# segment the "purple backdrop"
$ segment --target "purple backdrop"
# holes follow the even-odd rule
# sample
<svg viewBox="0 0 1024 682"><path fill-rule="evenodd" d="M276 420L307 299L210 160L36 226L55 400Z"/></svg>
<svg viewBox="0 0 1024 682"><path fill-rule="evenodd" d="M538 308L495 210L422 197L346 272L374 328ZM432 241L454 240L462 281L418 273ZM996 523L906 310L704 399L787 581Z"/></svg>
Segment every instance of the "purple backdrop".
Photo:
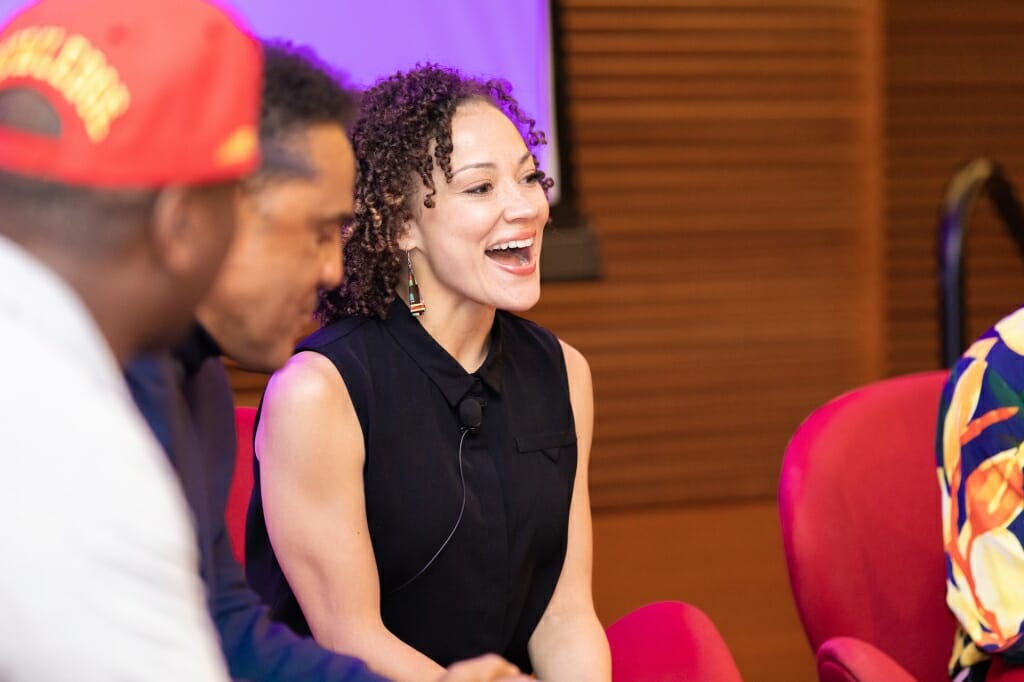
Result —
<svg viewBox="0 0 1024 682"><path fill-rule="evenodd" d="M541 165L557 179L558 162L554 128L548 0L338 0L227 0L261 37L279 37L312 46L324 60L350 75L352 84L365 87L381 77L427 60L457 67L474 75L499 76L511 82L518 100L548 134L549 144L541 153ZM0 0L0 16L5 18L26 2L22 0Z"/></svg>

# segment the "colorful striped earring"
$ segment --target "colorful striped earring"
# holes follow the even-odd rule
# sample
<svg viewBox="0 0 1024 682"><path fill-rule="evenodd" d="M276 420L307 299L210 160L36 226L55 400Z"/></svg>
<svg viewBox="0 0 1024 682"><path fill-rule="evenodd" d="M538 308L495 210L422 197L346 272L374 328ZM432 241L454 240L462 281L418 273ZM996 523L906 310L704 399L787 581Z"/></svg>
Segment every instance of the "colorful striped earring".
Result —
<svg viewBox="0 0 1024 682"><path fill-rule="evenodd" d="M408 297L410 313L413 317L417 317L425 312L426 308L425 304L421 301L418 284L415 276L411 259L411 253L406 251L408 271Z"/></svg>

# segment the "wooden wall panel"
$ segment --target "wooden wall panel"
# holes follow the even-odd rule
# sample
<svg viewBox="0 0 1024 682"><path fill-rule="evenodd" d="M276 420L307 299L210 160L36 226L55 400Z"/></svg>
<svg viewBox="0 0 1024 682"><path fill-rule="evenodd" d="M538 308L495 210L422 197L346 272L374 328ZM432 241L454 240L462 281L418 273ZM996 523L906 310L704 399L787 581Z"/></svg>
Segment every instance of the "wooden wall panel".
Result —
<svg viewBox="0 0 1024 682"><path fill-rule="evenodd" d="M961 0L939 3L923 0L892 0L886 4L886 102L887 180L886 277L889 282L887 372L891 374L938 367L938 332L935 257L938 211L945 184L956 166L979 155L999 160L1013 178L1024 183L1024 40L1024 3L1007 0L979 3ZM968 335L974 337L1024 301L1024 265L987 201L979 204L970 225L967 243Z"/></svg>
<svg viewBox="0 0 1024 682"><path fill-rule="evenodd" d="M598 509L774 495L782 451L795 426L815 406L846 389L880 375L884 317L877 271L881 263L879 105L874 1L851 0L563 0L568 95L580 203L600 236L604 269L600 282L548 284L532 316L578 347L591 361L596 391L596 433L591 474L594 507ZM262 380L237 378L242 400L253 400Z"/></svg>
<svg viewBox="0 0 1024 682"><path fill-rule="evenodd" d="M704 610L720 630L745 680L752 682L804 682L816 680L814 655L803 631L793 601L786 597L790 589L784 557L776 507L772 499L739 503L674 506L656 509L627 509L594 515L594 600L599 619L607 625L642 604L665 600L683 600Z"/></svg>
<svg viewBox="0 0 1024 682"><path fill-rule="evenodd" d="M782 450L794 427L816 404L876 374L867 345L879 343L881 325L859 301L869 284L870 233L881 228L869 213L870 163L877 150L865 101L873 83L865 33L872 15L861 2L739 2L566 0L563 4L570 106L580 200L602 240L604 279L596 284L548 285L534 316L582 350L592 363L597 401L592 488L596 508L774 495Z"/></svg>

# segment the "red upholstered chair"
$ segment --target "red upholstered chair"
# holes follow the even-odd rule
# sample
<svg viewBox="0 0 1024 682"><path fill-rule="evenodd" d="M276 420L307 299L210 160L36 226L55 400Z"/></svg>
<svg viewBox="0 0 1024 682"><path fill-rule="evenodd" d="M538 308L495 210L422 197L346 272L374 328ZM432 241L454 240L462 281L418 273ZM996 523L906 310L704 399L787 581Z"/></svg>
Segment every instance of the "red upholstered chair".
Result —
<svg viewBox="0 0 1024 682"><path fill-rule="evenodd" d="M667 601L648 604L626 615L608 627L606 631L611 651L613 682L741 682L742 678L724 641L712 622L703 612L692 606L678 602Z"/></svg>
<svg viewBox="0 0 1024 682"><path fill-rule="evenodd" d="M806 634L817 653L820 679L873 682L945 681L956 624L945 604L945 577L935 445L939 400L947 372L934 371L882 380L840 396L814 411L799 427L786 449L780 482L779 499L782 533L792 589Z"/></svg>
<svg viewBox="0 0 1024 682"><path fill-rule="evenodd" d="M820 682L858 682L868 680L891 682L918 682L891 657L871 644L861 639L846 637L834 637L825 641L817 651L817 663Z"/></svg>
<svg viewBox="0 0 1024 682"><path fill-rule="evenodd" d="M1024 682L1024 668L1020 667L1006 667L1002 659L995 659L986 677L986 682Z"/></svg>
<svg viewBox="0 0 1024 682"><path fill-rule="evenodd" d="M235 407L235 419L237 442L234 472L229 491L225 514L227 528L235 555L239 562L244 563L244 545L246 518L253 482L253 455L252 438L256 412L254 407Z"/></svg>

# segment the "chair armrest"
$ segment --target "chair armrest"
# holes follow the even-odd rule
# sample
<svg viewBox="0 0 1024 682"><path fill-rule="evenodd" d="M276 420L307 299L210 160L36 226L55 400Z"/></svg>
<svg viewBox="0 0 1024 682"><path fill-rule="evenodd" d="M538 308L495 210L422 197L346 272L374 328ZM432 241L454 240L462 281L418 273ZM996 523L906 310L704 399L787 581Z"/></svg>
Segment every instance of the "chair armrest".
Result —
<svg viewBox="0 0 1024 682"><path fill-rule="evenodd" d="M852 637L834 637L824 642L817 651L817 663L820 682L915 682L915 679L892 658L868 642Z"/></svg>
<svg viewBox="0 0 1024 682"><path fill-rule="evenodd" d="M724 640L710 618L695 606L675 601L665 601L645 605L626 615L606 629L612 657L613 679L631 682L664 682L670 680L687 680L693 682L742 682L742 677Z"/></svg>

